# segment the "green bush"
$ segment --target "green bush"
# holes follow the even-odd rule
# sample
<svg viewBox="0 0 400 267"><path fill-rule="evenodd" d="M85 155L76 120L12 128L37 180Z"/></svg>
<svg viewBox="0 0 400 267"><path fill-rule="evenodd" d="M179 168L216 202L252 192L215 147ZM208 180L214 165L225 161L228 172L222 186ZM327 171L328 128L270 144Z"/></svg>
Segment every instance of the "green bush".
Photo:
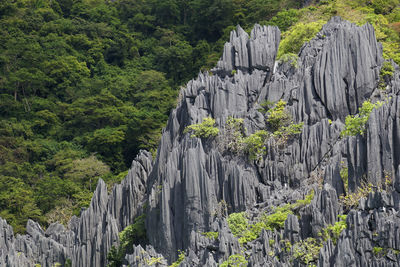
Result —
<svg viewBox="0 0 400 267"><path fill-rule="evenodd" d="M185 254L184 251L178 251L180 252L178 256L178 259L169 266L170 267L177 267L182 263L185 258Z"/></svg>
<svg viewBox="0 0 400 267"><path fill-rule="evenodd" d="M360 199L364 197L367 197L369 193L371 193L373 189L373 185L370 183L364 183L359 187L357 188L356 192L350 193L345 194L347 195L342 195L339 197L340 201L344 207L345 209L350 210L350 209L358 207Z"/></svg>
<svg viewBox="0 0 400 267"><path fill-rule="evenodd" d="M233 255L231 255L228 259L228 260L223 262L223 263L218 266L222 267L245 267L248 265L248 261L246 260L244 256L237 254Z"/></svg>
<svg viewBox="0 0 400 267"><path fill-rule="evenodd" d="M394 67L393 66L389 61L385 61L382 66L382 67L380 71L380 76L385 79L385 78L389 78L393 76L394 71Z"/></svg>
<svg viewBox="0 0 400 267"><path fill-rule="evenodd" d="M123 258L128 251L135 245L140 245L138 244L144 245L147 241L147 237L146 233L145 224L146 215L144 214L137 217L132 225L127 226L124 230L119 233L120 244L118 248L113 246L107 256L108 264L109 267L116 267L121 266Z"/></svg>
<svg viewBox="0 0 400 267"><path fill-rule="evenodd" d="M214 128L215 123L215 119L209 117L204 119L202 123L198 124L188 125L183 133L192 132L191 137L204 138L214 137L218 135L219 131L219 129L215 127Z"/></svg>
<svg viewBox="0 0 400 267"><path fill-rule="evenodd" d="M277 56L278 60L285 54L291 53L298 54L300 49L304 43L310 41L321 29L323 24L325 24L325 21L319 20L319 21L307 23L303 23L301 22L295 25L289 30L285 33L284 38L281 42L279 48Z"/></svg>
<svg viewBox="0 0 400 267"><path fill-rule="evenodd" d="M247 229L248 222L247 217L245 212L242 212L238 213L233 213L229 215L227 220L228 224L229 227L232 233L235 237L241 237L243 234Z"/></svg>
<svg viewBox="0 0 400 267"><path fill-rule="evenodd" d="M259 130L249 136L245 138L244 137L245 150L248 154L250 159L253 160L261 159L265 154L266 152L265 142L267 139L269 135L269 133L264 130Z"/></svg>
<svg viewBox="0 0 400 267"><path fill-rule="evenodd" d="M279 26L278 27L281 31L285 31L299 20L299 11L295 9L291 9L287 10L284 10L277 13L269 22L270 26L271 25Z"/></svg>
<svg viewBox="0 0 400 267"><path fill-rule="evenodd" d="M314 197L315 193L314 189L313 191L312 189L309 194L306 195L304 199L297 200L292 206L292 209L298 209L310 204Z"/></svg>
<svg viewBox="0 0 400 267"><path fill-rule="evenodd" d="M219 232L204 232L201 234L207 237L207 238L217 240L219 235Z"/></svg>
<svg viewBox="0 0 400 267"><path fill-rule="evenodd" d="M298 60L299 58L297 54L291 53L286 53L282 55L281 56L279 60L285 63L289 62L290 63L292 67L298 68Z"/></svg>
<svg viewBox="0 0 400 267"><path fill-rule="evenodd" d="M375 257L382 257L384 253L383 254L384 250L382 247L373 247L373 250L372 251Z"/></svg>
<svg viewBox="0 0 400 267"><path fill-rule="evenodd" d="M290 114L285 110L286 105L285 101L281 99L277 102L275 106L268 111L267 123L271 130L272 131L274 132L278 130L282 127L290 124L291 120Z"/></svg>
<svg viewBox="0 0 400 267"><path fill-rule="evenodd" d="M323 229L322 230L320 233L320 236L322 236L323 240L326 241L329 239L331 239L336 246L337 242L337 241L342 231L346 229L347 227L346 221L347 215L339 215L339 221L334 224L335 225L329 225Z"/></svg>
<svg viewBox="0 0 400 267"><path fill-rule="evenodd" d="M345 127L341 134L341 136L355 136L359 134L363 134L365 131L365 127L370 115L370 114L374 108L378 108L382 106L383 102L379 101L374 104L367 100L361 105L363 106L359 108L359 113L355 115L348 115L345 120Z"/></svg>
<svg viewBox="0 0 400 267"><path fill-rule="evenodd" d="M134 244L136 245L145 243L147 240L145 224L146 215L144 214L142 215L137 217L132 225L127 226L123 231L119 233L120 242L122 246L126 247L131 246Z"/></svg>
<svg viewBox="0 0 400 267"><path fill-rule="evenodd" d="M288 138L301 133L303 127L303 123L294 124L289 113L285 110L286 102L280 99L275 105L269 101L263 102L259 111L267 115L267 123L271 131L274 131L273 134L265 130L259 130L247 137L244 137L246 130L243 126L243 119L239 119L230 117L228 118L224 128L224 131L219 140L223 149L235 154L240 154L242 151L248 154L250 160L260 160L266 153L266 141L271 137L277 138L280 143L285 143ZM197 129L201 126L195 125L196 129ZM211 122L209 125L213 125Z"/></svg>
<svg viewBox="0 0 400 267"><path fill-rule="evenodd" d="M256 222L249 224L247 217L245 212L237 213L233 213L229 215L228 220L228 225L232 232L234 236L239 238L239 243L245 243L250 242L254 240L260 236L262 229L269 230L278 229L283 229L285 222L289 214L293 214L294 210L305 206L311 203L311 201L314 197L314 189L309 193L311 194L306 195L304 199L298 200L293 204L288 204L281 207L275 208L271 214L263 214L258 218Z"/></svg>
<svg viewBox="0 0 400 267"><path fill-rule="evenodd" d="M269 109L267 113L268 115L267 119L267 123L269 127L273 132L273 136L277 139L278 143L284 144L289 138L301 133L304 125L302 122L297 124L293 123L292 119L289 113L285 110L286 102L281 99L276 104L273 108Z"/></svg>
<svg viewBox="0 0 400 267"><path fill-rule="evenodd" d="M394 72L394 68L392 64L390 62L386 61L385 61L382 66L381 70L380 70L379 89L384 90L386 89L386 86L392 77Z"/></svg>
<svg viewBox="0 0 400 267"><path fill-rule="evenodd" d="M265 101L261 103L260 104L261 108L258 109L258 111L265 115L268 111L270 109L276 104L272 101L266 100L268 101Z"/></svg>
<svg viewBox="0 0 400 267"><path fill-rule="evenodd" d="M298 242L293 245L294 251L294 252L293 256L301 262L307 265L307 266L311 266L318 260L320 249L322 248L322 244L317 240L314 238L309 237L308 239L302 240Z"/></svg>
<svg viewBox="0 0 400 267"><path fill-rule="evenodd" d="M229 117L226 122L223 134L219 137L223 147L223 149L235 154L239 154L244 151L244 134L246 130L243 125L243 119L237 118Z"/></svg>
<svg viewBox="0 0 400 267"><path fill-rule="evenodd" d="M292 137L296 135L301 134L304 124L305 123L301 122L297 124L291 123L291 124L287 126L283 126L273 133L274 136L277 137L285 142L286 142L289 137Z"/></svg>

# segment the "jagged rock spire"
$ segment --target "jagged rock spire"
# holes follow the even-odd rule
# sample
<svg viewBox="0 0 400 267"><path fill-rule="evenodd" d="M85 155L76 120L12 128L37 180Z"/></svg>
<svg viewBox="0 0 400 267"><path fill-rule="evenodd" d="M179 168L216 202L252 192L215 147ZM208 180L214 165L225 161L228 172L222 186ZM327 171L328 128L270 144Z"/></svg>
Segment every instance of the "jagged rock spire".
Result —
<svg viewBox="0 0 400 267"><path fill-rule="evenodd" d="M348 228L341 234L336 243L327 240L322 247L317 264L321 266L394 266L399 263L400 242L398 213L400 208L400 160L398 148L400 137L399 71L397 66L388 92L393 98L385 102L382 108L372 112L365 136L339 138L345 117L356 112L361 103L371 97L381 95L377 86L379 71L383 62L381 45L376 41L373 28L368 24L360 27L335 17L328 22L314 39L304 45L299 53L298 68L285 63L275 64L280 38L279 28L255 25L250 36L239 26L232 32L221 59L212 71L214 75L202 73L182 90L178 104L171 114L159 146L157 157L153 163L149 153L143 151L133 163L127 178L108 195L104 182L100 181L88 209L82 212L80 218L73 217L67 229L58 224L53 224L44 232L36 222L29 221L26 235L14 236L11 228L4 220L0 220L0 266L32 266L36 262L48 267L57 262L64 264L70 259L73 266L105 266L107 253L113 245L118 244L118 232L130 224L143 212L147 213L146 226L150 245L144 249L140 246L133 247L133 254L125 256L125 263L135 266L146 263L152 257L161 258L159 266L164 266L177 258L179 248L187 253L182 266L216 266L233 254L242 254L242 248L231 232L224 217L226 213L245 211L251 216L270 207L302 199L310 189L316 190L312 202L300 210L298 216L288 216L283 230L263 230L259 238L246 244L249 266L289 266L293 264L280 248L279 243L284 238L293 243L309 237L315 237L324 227L337 221L337 215L344 209L337 198L346 190L339 170L344 162L348 163L348 184L350 193L360 186L362 178L377 185L383 181L386 172L391 174L395 190L384 192L373 192L361 202L359 207L349 212L347 222ZM191 137L183 131L188 125L201 122L205 117L213 117L222 130L228 117L242 118L249 134L266 127L264 117L258 110L260 103L266 100L274 101L285 99L295 122L303 121L305 125L300 136L282 147L270 143L267 154L260 162L253 162L244 157L226 154L219 149L218 141ZM384 258L376 258L371 250L375 246L385 246L389 252ZM210 231L218 232L218 240L210 240L201 233ZM270 254L281 253L279 259Z"/></svg>

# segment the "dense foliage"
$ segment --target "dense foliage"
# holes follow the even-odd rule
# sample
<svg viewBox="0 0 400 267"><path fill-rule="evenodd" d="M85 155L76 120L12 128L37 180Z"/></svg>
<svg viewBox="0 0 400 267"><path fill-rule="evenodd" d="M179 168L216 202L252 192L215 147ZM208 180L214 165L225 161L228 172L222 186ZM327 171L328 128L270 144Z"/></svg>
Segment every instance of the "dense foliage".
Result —
<svg viewBox="0 0 400 267"><path fill-rule="evenodd" d="M55 221L66 223L73 214L78 215L81 208L88 205L98 179L102 178L110 185L121 180L140 149L156 150L161 131L175 103L179 86L195 76L198 71L208 69L214 65L231 30L238 23L248 31L255 22L280 26L283 41L279 51L282 60L291 60L294 65L303 41L307 41L334 14L359 24L369 22L375 27L378 40L383 43L384 56L399 63L400 8L398 0L360 0L312 1L310 6L299 9L301 1L289 0L136 0L52 0L2 0L0 4L0 182L0 217L7 219L16 232L23 232L28 217L45 225ZM381 81L388 79L390 68L384 68ZM290 129L281 132L299 132L299 128ZM241 147L229 147L235 151Z"/></svg>
<svg viewBox="0 0 400 267"><path fill-rule="evenodd" d="M140 149L156 150L161 130L175 101L178 87L191 78L201 69L206 69L213 65L220 55L221 48L233 26L239 23L246 26L258 20L272 18L281 8L298 7L297 1L227 0L210 1L206 0L122 0L116 1L94 0L5 0L0 2L0 180L0 216L8 221L17 232L23 232L27 219L34 219L45 225L55 221L66 223L72 214L79 214L81 207L87 206L98 179L102 178L109 184L121 180L134 157Z"/></svg>

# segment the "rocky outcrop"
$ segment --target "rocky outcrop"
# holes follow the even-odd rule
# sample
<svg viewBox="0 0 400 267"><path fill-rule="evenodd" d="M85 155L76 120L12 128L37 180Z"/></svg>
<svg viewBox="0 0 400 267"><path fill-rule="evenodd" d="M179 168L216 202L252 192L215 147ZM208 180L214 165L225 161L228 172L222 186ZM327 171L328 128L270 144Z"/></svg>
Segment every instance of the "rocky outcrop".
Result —
<svg viewBox="0 0 400 267"><path fill-rule="evenodd" d="M106 266L106 257L112 246L119 243L118 232L134 222L136 216L146 213L146 227L149 246L133 246L124 257L123 264L134 266L165 266L178 258L180 249L185 255L179 266L217 266L234 254L243 255L250 266L303 266L311 263L320 266L395 266L399 264L400 157L398 146L400 139L399 124L400 100L398 96L400 82L398 66L384 93L378 89L379 73L383 62L381 45L376 41L373 27L368 24L360 27L336 17L330 20L316 37L302 47L296 65L275 60L281 35L277 27L255 25L250 36L239 27L231 33L230 41L225 44L223 56L211 73L202 73L181 90L178 105L172 112L163 133L155 161L147 152L142 152L133 163L128 175L108 196L104 181L99 182L89 208L82 212L80 218L73 218L67 228L55 223L44 232L35 222L28 221L27 235L15 237L11 229L4 220L0 220L0 264L6 266L32 266L36 262L48 267L57 262L67 266ZM258 160L250 160L245 153L229 153L221 145L223 138L193 138L183 130L189 125L202 122L204 118L212 117L223 135L228 117L242 118L248 135L267 127L264 114L260 112L260 104L265 101L277 101L284 99L294 122L304 122L302 133L282 144L273 139L268 140L266 156ZM276 208L303 199L313 189L314 196L310 203L293 206L282 227L263 229L257 238L241 245L228 226L227 214L246 211L250 223L256 223L263 214L272 214ZM364 100L384 100L383 106L373 111L368 122L365 134L352 137L341 137L346 115L355 114ZM346 229L333 238L321 239L321 233L340 220L340 214L347 214ZM370 182L369 193L350 205L344 205L341 196L353 194ZM320 240L309 263L299 253L299 248L311 240ZM217 233L217 238L207 237L206 232Z"/></svg>

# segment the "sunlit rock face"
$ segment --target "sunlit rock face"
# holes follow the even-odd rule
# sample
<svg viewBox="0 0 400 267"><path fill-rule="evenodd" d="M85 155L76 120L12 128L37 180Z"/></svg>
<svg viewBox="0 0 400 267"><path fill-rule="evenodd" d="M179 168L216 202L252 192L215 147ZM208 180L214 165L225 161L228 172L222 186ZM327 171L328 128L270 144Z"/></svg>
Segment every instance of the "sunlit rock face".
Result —
<svg viewBox="0 0 400 267"><path fill-rule="evenodd" d="M105 183L100 181L88 209L84 210L79 218L72 218L68 227L53 223L45 232L36 222L28 221L27 234L14 236L11 228L4 220L0 220L0 266L33 266L36 262L44 266L52 266L56 263L74 266L107 266L107 252L119 243L118 233L134 222L138 216L145 213L148 244L133 247L124 258L123 265L146 266L153 261L155 266L165 266L178 258L180 249L186 255L180 266L217 266L234 254L241 254L245 256L249 266L303 266L304 262L294 257L290 250L303 239L317 238L322 229L337 222L339 214L347 213L346 228L336 240L326 239L313 263L318 266L397 266L400 262L400 170L400 100L398 96L400 81L398 65L384 95L378 88L379 75L383 62L381 45L376 41L373 27L369 24L360 27L336 17L331 19L313 39L301 48L297 64L276 61L281 31L276 27L255 25L250 35L238 26L224 47L223 55L211 73L201 73L181 90L177 107L172 111L167 125L163 132L156 158L143 151L134 161L127 177L108 194ZM303 122L302 132L283 145L278 145L272 140L268 143L266 156L259 160L251 160L244 154L233 154L221 149L221 138L194 138L183 131L187 126L201 122L208 117L213 117L222 134L228 117L242 118L248 135L267 127L264 114L260 112L260 103L267 101L275 102L281 99L287 102L287 109L296 123ZM272 208L304 198L312 189L315 193L311 203L296 210L296 215L287 216L283 229L263 230L258 238L246 244L240 244L229 228L226 218L229 213L247 211L250 221ZM383 106L372 111L364 134L353 137L340 137L346 116L356 114L364 101L384 100ZM339 198L342 194L356 192L365 182L374 185L369 193L350 209L343 206ZM347 166L348 181L346 187L340 175L344 165ZM207 238L204 232L218 232L218 239ZM292 247L282 249L283 241ZM389 177L391 181L386 187L382 186ZM377 248L382 248L382 254L377 254Z"/></svg>

